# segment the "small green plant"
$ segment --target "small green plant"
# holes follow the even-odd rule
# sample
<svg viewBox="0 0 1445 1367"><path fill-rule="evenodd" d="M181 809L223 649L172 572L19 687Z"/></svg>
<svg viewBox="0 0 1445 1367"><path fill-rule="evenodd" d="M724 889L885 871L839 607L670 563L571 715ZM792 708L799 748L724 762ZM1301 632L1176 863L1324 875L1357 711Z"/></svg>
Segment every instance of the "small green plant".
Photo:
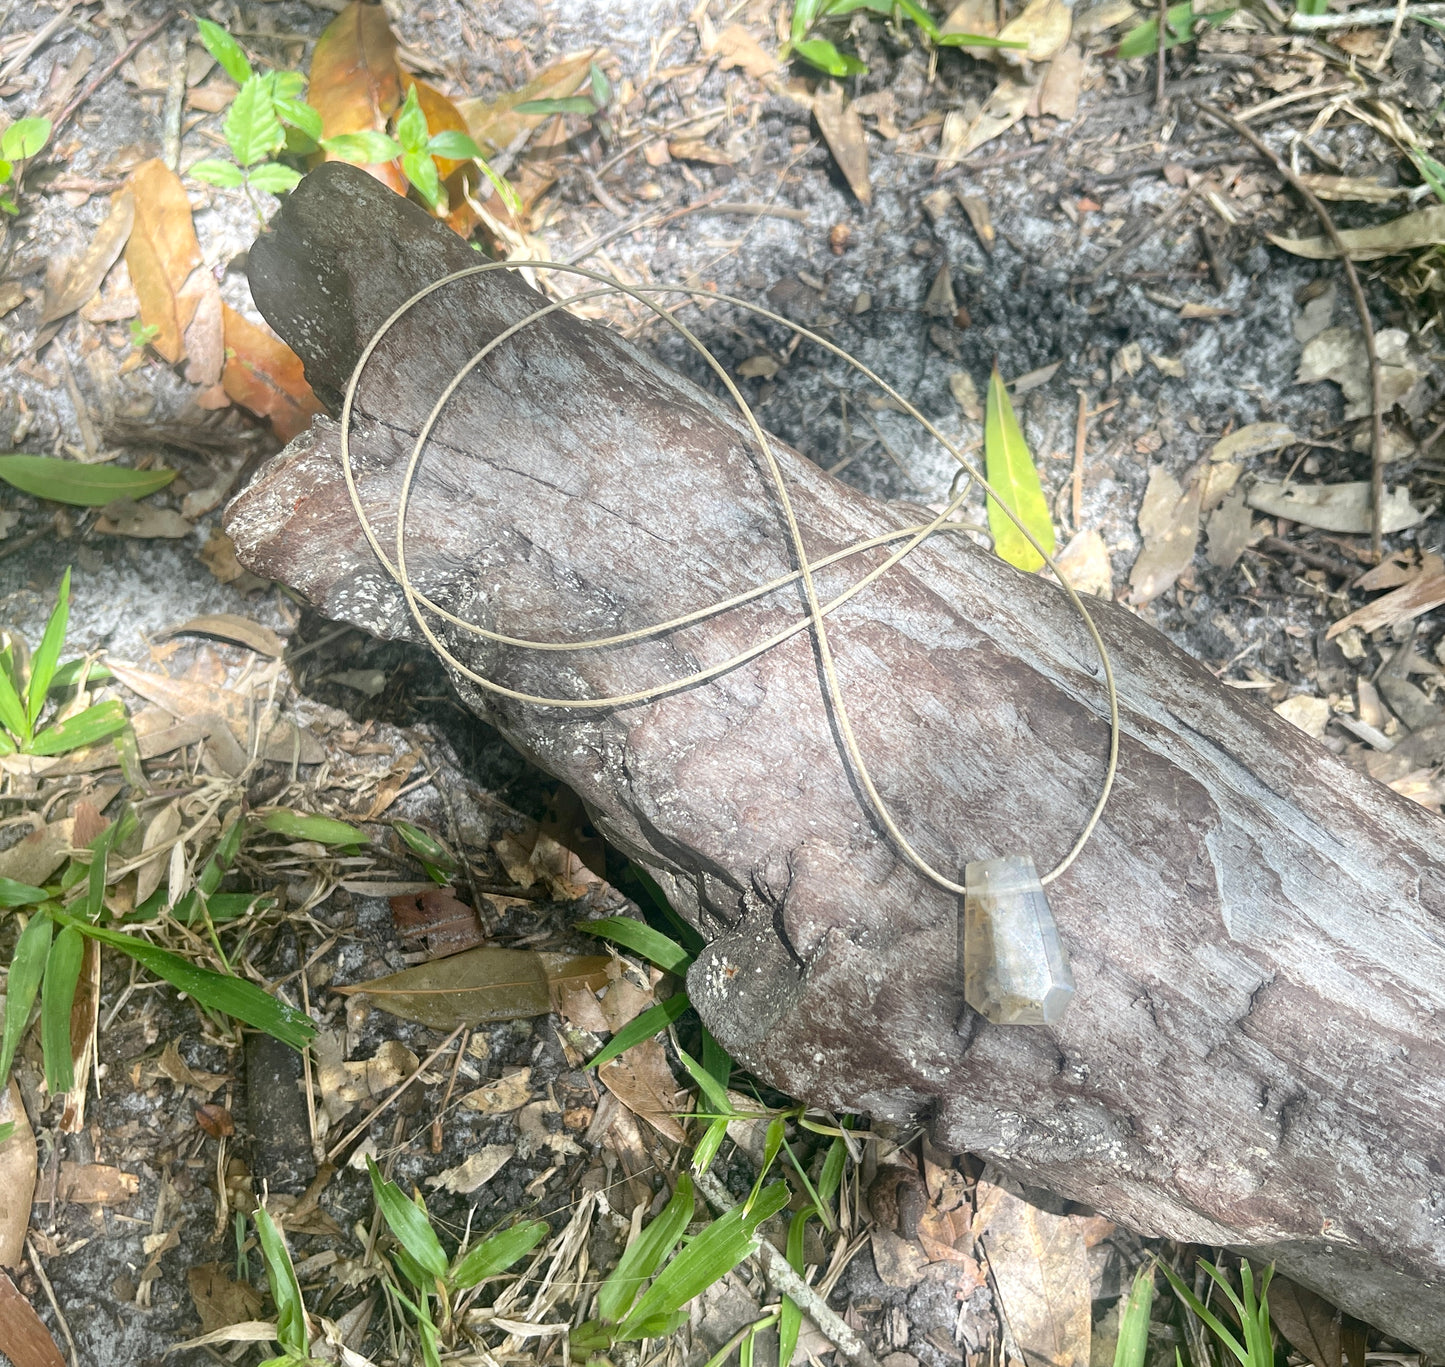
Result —
<svg viewBox="0 0 1445 1367"><path fill-rule="evenodd" d="M137 350L141 350L151 343L159 333L160 329L158 324L142 324L138 318L130 320L129 329L129 340L132 347Z"/></svg>
<svg viewBox="0 0 1445 1367"><path fill-rule="evenodd" d="M1240 1264L1241 1292L1236 1292L1228 1279L1217 1266L1201 1259L1199 1264L1220 1289L1233 1307L1243 1335L1243 1342L1204 1304L1169 1265L1160 1261L1159 1266L1180 1300L1207 1326L1242 1367L1274 1367L1274 1345L1267 1293L1273 1273L1273 1264L1263 1271L1256 1291L1253 1269L1247 1261Z"/></svg>
<svg viewBox="0 0 1445 1367"><path fill-rule="evenodd" d="M818 35L817 30L824 21L837 19L861 10L892 18L897 25L909 19L934 46L1023 48L1028 44L978 35L942 32L936 20L918 0L795 0L791 21L790 38L783 51L784 57L790 53L824 73L839 78L867 73L867 66L856 56L842 52L834 43Z"/></svg>
<svg viewBox="0 0 1445 1367"><path fill-rule="evenodd" d="M1144 1367L1148 1344L1148 1334L1155 1289L1154 1266L1151 1260L1137 1271L1127 1301L1121 1311L1114 1367Z"/></svg>
<svg viewBox="0 0 1445 1367"><path fill-rule="evenodd" d="M48 118L30 117L17 120L0 133L0 187L4 187L11 184L15 176L15 163L33 158L48 144L53 126ZM0 189L0 211L13 215L18 213L18 205L14 198Z"/></svg>
<svg viewBox="0 0 1445 1367"><path fill-rule="evenodd" d="M1168 7L1163 46L1165 50L1193 41L1206 30L1223 22L1235 13L1235 6L1204 13L1196 13L1190 0ZM1123 36L1114 55L1121 59L1131 59L1155 54L1159 50L1158 19L1151 18L1133 27ZM1301 13L1322 13L1327 0L1319 0L1320 10L1300 9Z"/></svg>
<svg viewBox="0 0 1445 1367"><path fill-rule="evenodd" d="M253 1217L271 1294L276 1310L276 1341L282 1350L281 1354L265 1360L260 1367L303 1367L316 1361L309 1352L311 1327L291 1258L283 1235L263 1206L255 1211Z"/></svg>
<svg viewBox="0 0 1445 1367"><path fill-rule="evenodd" d="M436 160L474 161L517 213L521 211L514 188L488 166L473 138L458 130L430 133L414 84L394 120L395 137L378 129L323 138L322 115L303 99L307 79L296 71L255 72L240 45L223 27L209 20L197 19L201 40L210 54L240 88L222 127L234 160L206 159L193 164L188 171L194 178L219 187L285 193L298 185L303 172L276 159L281 156L306 157L320 150L355 164L372 165L400 158L405 177L435 214L446 214L449 205Z"/></svg>
<svg viewBox="0 0 1445 1367"><path fill-rule="evenodd" d="M687 1304L757 1251L761 1223L787 1206L790 1191L785 1183L775 1182L686 1240L684 1236L695 1210L692 1178L683 1172L667 1205L629 1246L597 1294L594 1317L571 1331L573 1353L605 1352L612 1344L671 1335L687 1320Z"/></svg>
<svg viewBox="0 0 1445 1367"><path fill-rule="evenodd" d="M44 757L61 755L111 737L129 725L124 705L117 700L96 703L69 717L61 717L59 708L51 704L50 694L56 683L60 656L68 626L70 599L70 569L65 570L54 607L40 643L25 666L27 650L22 639L12 635L0 650L0 754L24 754Z"/></svg>
<svg viewBox="0 0 1445 1367"><path fill-rule="evenodd" d="M440 1367L440 1352L453 1341L458 1297L503 1272L532 1250L549 1231L544 1220L521 1222L472 1246L448 1260L420 1194L409 1200L396 1183L385 1178L369 1155L367 1161L376 1205L398 1245L391 1253L391 1263L399 1278L388 1279L387 1292L410 1314L416 1326L426 1367ZM411 1294L402 1288L401 1280L411 1288ZM433 1315L433 1301L439 1313Z"/></svg>

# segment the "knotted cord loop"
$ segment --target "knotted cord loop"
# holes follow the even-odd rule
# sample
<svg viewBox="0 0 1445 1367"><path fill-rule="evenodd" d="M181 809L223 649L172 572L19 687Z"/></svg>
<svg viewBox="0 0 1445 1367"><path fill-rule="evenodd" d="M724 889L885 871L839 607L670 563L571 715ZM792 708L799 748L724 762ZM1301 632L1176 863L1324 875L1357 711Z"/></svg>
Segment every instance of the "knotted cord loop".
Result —
<svg viewBox="0 0 1445 1367"><path fill-rule="evenodd" d="M412 295L385 320L366 343L346 388L341 417L342 469L354 511L372 551L403 593L410 613L428 643L451 668L486 692L522 703L573 710L599 710L654 700L716 678L811 628L830 706L851 767L884 829L913 867L938 886L961 896L966 889L930 865L904 835L875 784L856 737L837 674L826 618L911 554L936 532L972 530L950 518L960 509L975 481L1010 519L1053 572L1083 620L1102 662L1111 724L1108 760L1098 800L1074 845L1040 883L1052 883L1076 860L1099 822L1117 774L1120 728L1118 698L1110 657L1091 614L1050 555L959 448L892 386L834 342L780 315L732 295L678 285L627 286L585 267L540 261L485 262L444 276ZM762 455L784 514L797 570L739 594L651 627L575 642L536 641L495 632L457 616L417 590L406 569L405 528L412 487L425 445L447 402L470 373L500 345L542 319L569 306L617 294L634 299L675 330L708 364L734 401ZM810 561L780 466L766 434L737 385L707 346L686 326L649 296L679 294L730 304L783 327L848 363L911 416L956 459L970 479L933 520L864 540L814 562ZM362 504L351 457L350 430L357 391L366 365L387 334L413 307L450 283L498 270L562 271L603 286L538 308L498 333L457 370L434 404L415 441L406 466L396 512L395 560L384 550ZM454 656L425 620L427 611L467 633L507 646L542 651L574 651L603 648L653 638L763 597L801 581L807 606L806 616L722 662L677 679L631 693L586 699L552 697L514 690L469 668ZM813 573L859 553L901 540L904 544L826 604L819 601Z"/></svg>

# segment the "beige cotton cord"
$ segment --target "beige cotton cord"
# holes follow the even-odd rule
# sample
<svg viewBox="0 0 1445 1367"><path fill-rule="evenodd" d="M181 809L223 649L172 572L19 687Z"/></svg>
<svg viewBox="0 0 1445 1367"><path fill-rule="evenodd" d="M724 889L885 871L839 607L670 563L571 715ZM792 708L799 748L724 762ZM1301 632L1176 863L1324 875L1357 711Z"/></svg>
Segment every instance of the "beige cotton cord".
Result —
<svg viewBox="0 0 1445 1367"><path fill-rule="evenodd" d="M718 677L808 629L813 631L827 694L848 759L881 824L910 863L936 885L959 895L966 889L930 865L904 835L875 784L859 746L843 696L824 619L904 559L936 532L969 530L964 524L949 521L968 496L967 484L933 520L862 541L814 562L810 562L782 472L767 436L732 377L696 335L648 295L682 294L731 305L780 325L841 359L877 386L939 442L1007 515L1055 574L1085 624L1102 662L1110 717L1109 755L1099 797L1080 835L1063 859L1039 881L1045 885L1057 879L1078 857L1100 820L1117 773L1120 727L1117 692L1110 657L1092 616L1050 555L967 457L920 411L877 374L833 342L788 319L735 296L677 285L627 286L585 267L540 261L485 262L444 276L412 295L379 326L365 346L346 388L341 417L342 469L354 511L372 551L402 591L414 621L437 654L458 673L489 693L529 704L575 710L607 709L657 699ZM496 633L453 614L417 591L406 567L405 528L411 490L425 445L447 402L472 370L503 343L546 316L580 303L617 293L636 300L679 333L713 370L739 409L766 464L786 520L797 570L727 599L656 625L578 642L543 642ZM404 474L396 512L395 561L384 551L362 504L350 453L351 419L358 387L367 363L393 326L417 304L450 283L502 269L559 271L599 283L603 286L538 308L497 334L457 371L434 404L415 441ZM597 649L655 637L760 598L801 580L808 611L804 618L724 661L684 677L631 693L588 699L552 697L513 690L470 669L452 654L427 623L424 609L468 633L508 646L545 651ZM818 598L813 572L856 554L901 540L906 543L825 605Z"/></svg>

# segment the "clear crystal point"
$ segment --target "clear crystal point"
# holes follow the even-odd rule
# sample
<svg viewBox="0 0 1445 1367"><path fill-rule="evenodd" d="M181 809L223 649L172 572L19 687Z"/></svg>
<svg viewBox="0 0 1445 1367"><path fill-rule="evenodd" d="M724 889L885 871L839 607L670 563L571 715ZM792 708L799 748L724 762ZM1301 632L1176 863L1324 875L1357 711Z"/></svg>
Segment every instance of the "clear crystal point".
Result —
<svg viewBox="0 0 1445 1367"><path fill-rule="evenodd" d="M1052 1024L1061 1019L1076 990L1068 959L1032 858L1013 855L966 864L962 922L965 1001L986 1019L997 1024Z"/></svg>

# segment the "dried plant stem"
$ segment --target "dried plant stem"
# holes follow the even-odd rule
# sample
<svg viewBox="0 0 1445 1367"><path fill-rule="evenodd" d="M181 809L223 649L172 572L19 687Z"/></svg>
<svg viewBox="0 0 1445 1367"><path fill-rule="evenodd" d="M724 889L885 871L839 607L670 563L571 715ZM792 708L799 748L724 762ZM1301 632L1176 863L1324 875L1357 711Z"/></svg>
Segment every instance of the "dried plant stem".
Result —
<svg viewBox="0 0 1445 1367"><path fill-rule="evenodd" d="M1384 496L1384 438L1382 376L1371 318L1358 274L1338 230L1325 206L1283 159L1252 129L1207 101L1196 100L1197 107L1205 114L1232 130L1268 159L1279 173L1303 199L1316 216L1339 256L1363 334L1369 369L1372 411L1372 511L1371 524L1372 548L1376 561L1382 556L1382 520Z"/></svg>
<svg viewBox="0 0 1445 1367"><path fill-rule="evenodd" d="M867 1345L792 1267L785 1256L764 1237L760 1242L757 1256L773 1288L794 1301L820 1332L832 1342L842 1356L855 1367L879 1367L877 1360ZM695 1185L720 1218L733 1209L734 1203L719 1181L710 1172L695 1175Z"/></svg>
<svg viewBox="0 0 1445 1367"><path fill-rule="evenodd" d="M1296 31L1316 31L1373 26L1396 22L1402 7L1392 6L1387 8L1357 8L1335 13L1312 15L1296 13L1289 18L1289 29ZM1404 8L1404 18L1445 17L1445 4L1433 1Z"/></svg>

